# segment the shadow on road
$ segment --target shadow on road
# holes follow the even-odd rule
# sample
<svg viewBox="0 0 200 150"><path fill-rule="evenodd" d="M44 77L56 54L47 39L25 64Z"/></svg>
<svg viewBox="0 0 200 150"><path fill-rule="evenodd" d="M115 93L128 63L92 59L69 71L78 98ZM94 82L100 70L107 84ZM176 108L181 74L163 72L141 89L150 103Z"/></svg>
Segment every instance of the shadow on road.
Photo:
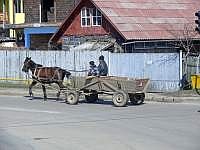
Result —
<svg viewBox="0 0 200 150"><path fill-rule="evenodd" d="M100 105L109 105L114 106L113 102L111 101L113 100L109 100L99 99L95 102L91 103L88 102L84 99L80 99L78 103L79 104L87 104L91 105L89 104L95 105L93 104ZM62 103L66 103L67 102L63 99L56 100L56 98L50 97L52 98L47 98L46 102L47 101L56 102ZM33 98L29 96L24 96L24 97L29 99L27 100L40 100L44 101L44 98L42 97L35 97ZM135 105L129 102L128 101L127 106L138 106L146 104L144 103L139 105Z"/></svg>

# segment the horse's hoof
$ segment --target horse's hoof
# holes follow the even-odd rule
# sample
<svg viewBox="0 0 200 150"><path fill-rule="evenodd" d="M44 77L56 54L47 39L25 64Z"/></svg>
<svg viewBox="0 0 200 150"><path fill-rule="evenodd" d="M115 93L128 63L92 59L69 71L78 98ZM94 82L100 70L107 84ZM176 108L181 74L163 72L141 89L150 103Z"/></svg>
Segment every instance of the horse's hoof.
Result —
<svg viewBox="0 0 200 150"><path fill-rule="evenodd" d="M30 96L29 100L33 100L35 98L32 96Z"/></svg>
<svg viewBox="0 0 200 150"><path fill-rule="evenodd" d="M33 100L34 98L34 97L33 93L29 93L29 95L30 99L28 100Z"/></svg>
<svg viewBox="0 0 200 150"><path fill-rule="evenodd" d="M33 93L29 93L30 97L34 97Z"/></svg>
<svg viewBox="0 0 200 150"><path fill-rule="evenodd" d="M47 97L44 97L44 101L47 101Z"/></svg>

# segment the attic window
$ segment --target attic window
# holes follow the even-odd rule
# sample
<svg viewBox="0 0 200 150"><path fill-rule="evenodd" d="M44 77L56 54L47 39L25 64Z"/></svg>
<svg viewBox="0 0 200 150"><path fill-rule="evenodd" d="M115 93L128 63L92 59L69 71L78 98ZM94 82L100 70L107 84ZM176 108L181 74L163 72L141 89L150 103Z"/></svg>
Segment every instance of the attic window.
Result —
<svg viewBox="0 0 200 150"><path fill-rule="evenodd" d="M81 10L81 26L86 27L91 25L90 13L90 9L85 7Z"/></svg>
<svg viewBox="0 0 200 150"><path fill-rule="evenodd" d="M98 9L94 8L88 8L84 7L83 9L82 7L81 14L81 26L83 27L96 26L100 26L102 23L102 17L101 13Z"/></svg>
<svg viewBox="0 0 200 150"><path fill-rule="evenodd" d="M93 9L92 12L93 10L92 19L92 25L95 26L100 26L102 23L102 19L101 12L97 9Z"/></svg>

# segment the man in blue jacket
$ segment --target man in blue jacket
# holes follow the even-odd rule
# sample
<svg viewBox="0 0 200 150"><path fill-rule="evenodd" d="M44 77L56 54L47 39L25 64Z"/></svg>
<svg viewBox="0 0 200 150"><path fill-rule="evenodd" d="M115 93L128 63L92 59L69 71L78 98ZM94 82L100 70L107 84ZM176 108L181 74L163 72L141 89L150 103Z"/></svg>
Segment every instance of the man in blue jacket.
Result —
<svg viewBox="0 0 200 150"><path fill-rule="evenodd" d="M108 67L104 59L104 57L102 54L99 58L98 72L98 76L107 76L108 72Z"/></svg>

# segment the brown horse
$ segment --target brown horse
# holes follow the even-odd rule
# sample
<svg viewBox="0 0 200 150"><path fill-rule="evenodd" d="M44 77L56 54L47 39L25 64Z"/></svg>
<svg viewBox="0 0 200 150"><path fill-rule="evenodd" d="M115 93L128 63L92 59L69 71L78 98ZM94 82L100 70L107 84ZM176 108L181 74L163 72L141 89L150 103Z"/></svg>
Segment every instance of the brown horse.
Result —
<svg viewBox="0 0 200 150"><path fill-rule="evenodd" d="M42 65L38 64L36 64L32 59L31 61L31 57L26 57L26 58L23 65L22 70L23 72L28 73L29 69L32 73L32 78L33 80L30 86L29 87L29 95L33 98L32 87L38 83L38 82L42 84L43 91L44 95L44 100L48 99L47 98L46 90L45 85L46 84L56 83L59 87L60 88L57 94L57 98L59 98L60 94L60 89L63 88L64 88L63 82L65 75L68 79L71 74L71 73L61 68L57 67L43 67Z"/></svg>

